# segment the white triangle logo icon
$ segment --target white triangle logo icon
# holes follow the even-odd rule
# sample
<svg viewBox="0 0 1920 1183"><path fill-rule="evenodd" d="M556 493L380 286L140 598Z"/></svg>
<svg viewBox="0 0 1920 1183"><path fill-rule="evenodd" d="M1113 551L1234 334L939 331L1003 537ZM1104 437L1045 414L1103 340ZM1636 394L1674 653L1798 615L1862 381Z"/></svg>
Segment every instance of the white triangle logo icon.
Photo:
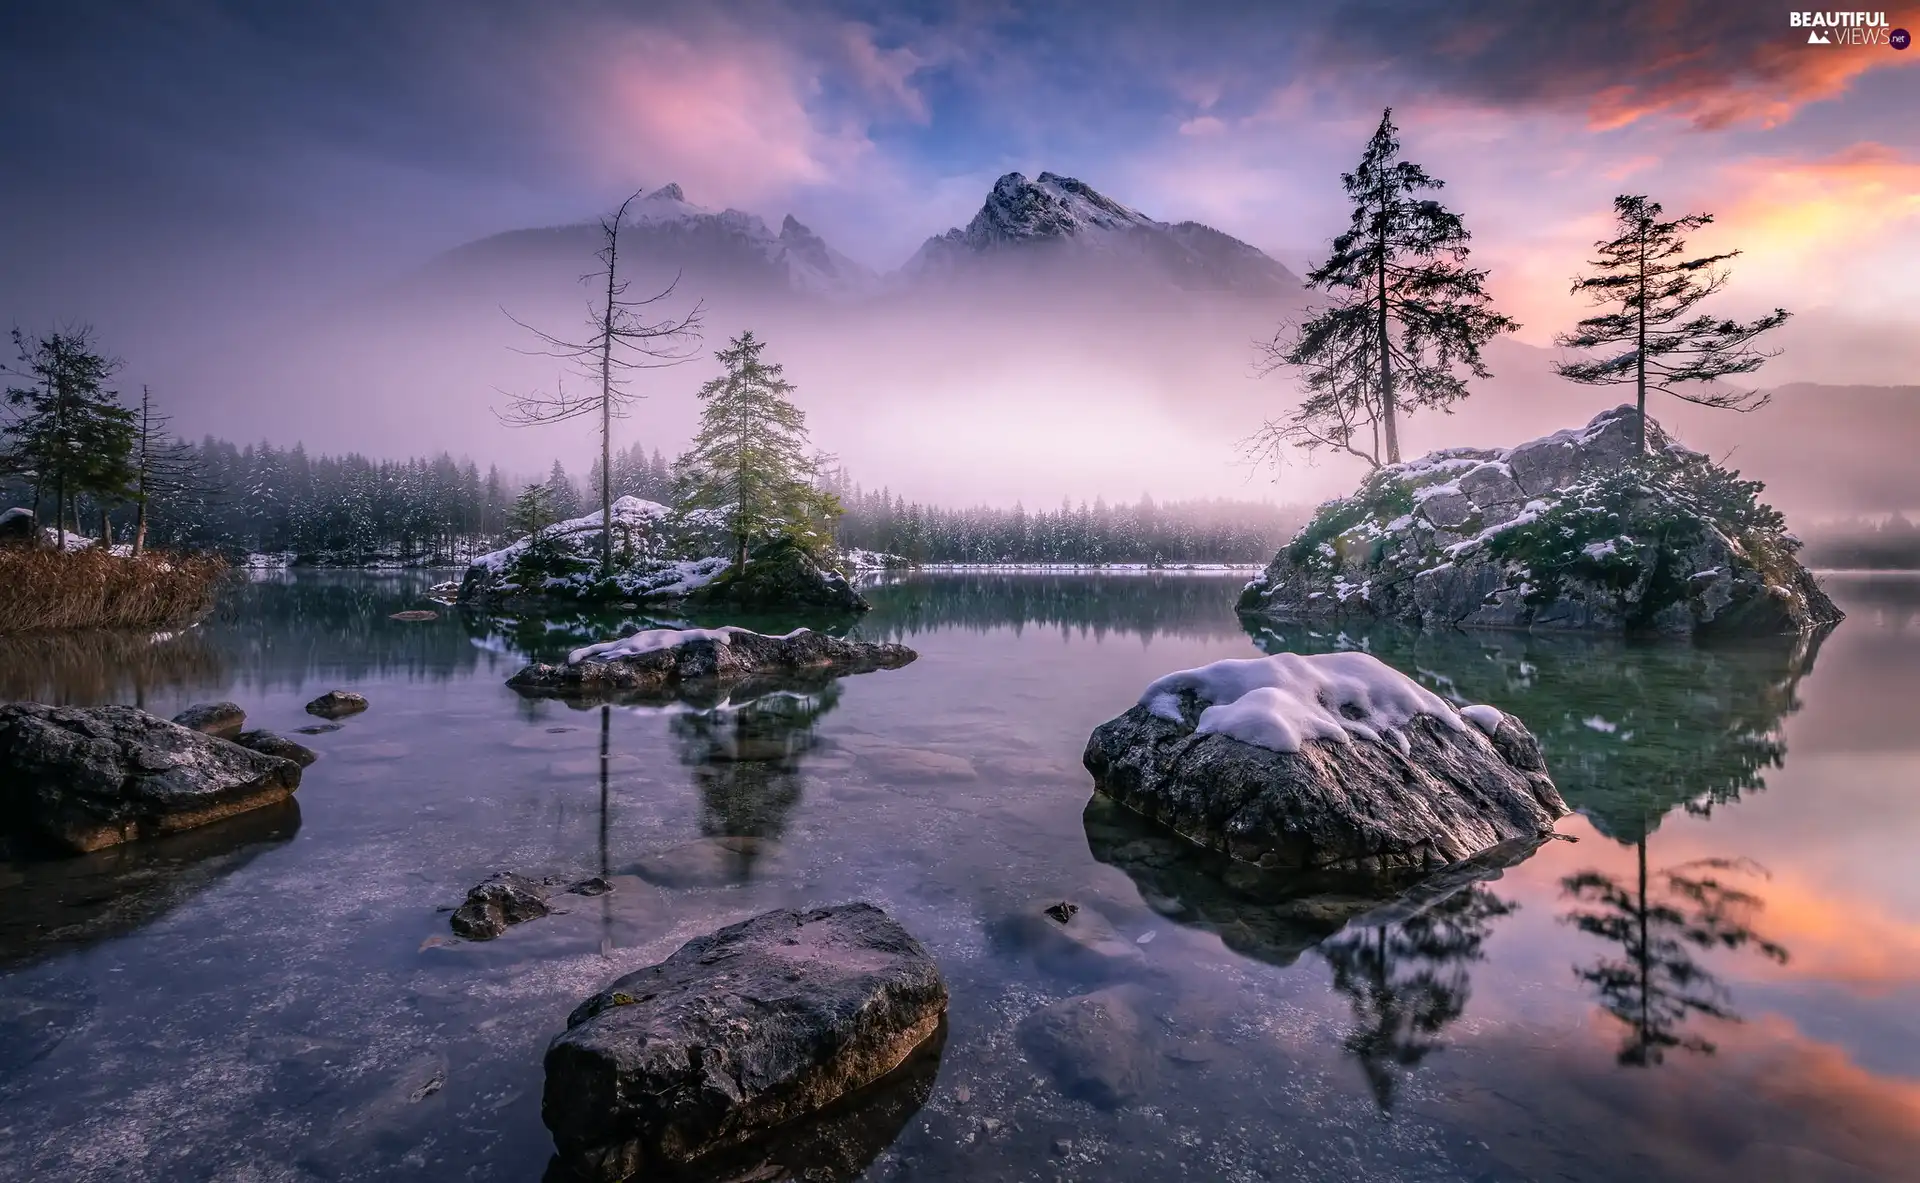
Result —
<svg viewBox="0 0 1920 1183"><path fill-rule="evenodd" d="M1808 44L1831 44L1829 38L1821 31L1816 30L1809 33Z"/></svg>

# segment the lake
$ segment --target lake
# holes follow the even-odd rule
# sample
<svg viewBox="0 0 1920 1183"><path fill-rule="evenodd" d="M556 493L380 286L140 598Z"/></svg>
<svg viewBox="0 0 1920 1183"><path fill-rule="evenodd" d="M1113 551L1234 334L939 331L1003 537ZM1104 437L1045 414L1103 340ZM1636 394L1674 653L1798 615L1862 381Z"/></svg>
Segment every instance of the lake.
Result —
<svg viewBox="0 0 1920 1183"><path fill-rule="evenodd" d="M1920 1180L1920 579L1848 576L1828 580L1849 618L1822 641L1708 648L1567 638L1244 628L1231 610L1237 577L925 574L878 586L854 635L907 642L921 654L912 666L721 707L574 707L520 697L503 682L524 661L648 622L582 618L392 620L442 574L277 573L239 586L213 621L157 644L63 640L0 643L0 697L135 702L168 715L190 702L233 698L256 725L287 732L316 722L301 705L329 688L366 694L372 709L304 741L319 752L292 807L74 860L0 864L0 1178L64 1180L539 1180L553 1149L540 1117L541 1055L574 1004L615 976L662 959L686 939L770 908L871 900L928 946L952 991L945 1043L847 1124L860 1153L809 1178L893 1180ZM1362 646L1456 700L1496 703L1533 727L1575 816L1519 865L1410 904L1335 906L1162 837L1095 799L1079 758L1091 728L1125 709L1157 675L1226 657ZM1142 1023L1138 1047L1109 1047L1129 1093L1097 1104L1029 1050L1018 1026L1040 1007L1103 985L1031 941L1018 919L1048 899L1091 909L1137 952L1121 974ZM617 888L480 944L452 940L447 911L495 870L574 877L606 872Z"/></svg>

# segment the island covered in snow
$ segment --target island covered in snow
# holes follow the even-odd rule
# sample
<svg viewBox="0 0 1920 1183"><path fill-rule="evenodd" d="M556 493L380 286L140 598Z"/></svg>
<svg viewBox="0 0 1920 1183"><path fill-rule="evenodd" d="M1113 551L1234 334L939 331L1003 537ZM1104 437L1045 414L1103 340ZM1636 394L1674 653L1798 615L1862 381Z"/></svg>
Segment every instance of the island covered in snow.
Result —
<svg viewBox="0 0 1920 1183"><path fill-rule="evenodd" d="M1241 593L1241 612L1276 619L1384 620L1424 627L1481 627L1709 636L1807 633L1838 622L1842 615L1795 556L1800 545L1778 512L1757 499L1762 487L1684 447L1649 419L1646 455L1638 453L1636 408L1626 405L1596 416L1588 425L1504 449L1453 448L1376 470L1352 496L1323 504L1310 522Z"/></svg>
<svg viewBox="0 0 1920 1183"><path fill-rule="evenodd" d="M598 511L549 525L498 550L476 557L466 570L458 591L458 602L492 606L522 600L616 603L694 599L751 608L812 608L851 613L868 607L843 573L802 546L782 538L754 550L743 571L735 571L731 561L715 552L725 545L697 515L682 514L660 503L624 495L612 503L614 568L610 575L601 566L602 514Z"/></svg>

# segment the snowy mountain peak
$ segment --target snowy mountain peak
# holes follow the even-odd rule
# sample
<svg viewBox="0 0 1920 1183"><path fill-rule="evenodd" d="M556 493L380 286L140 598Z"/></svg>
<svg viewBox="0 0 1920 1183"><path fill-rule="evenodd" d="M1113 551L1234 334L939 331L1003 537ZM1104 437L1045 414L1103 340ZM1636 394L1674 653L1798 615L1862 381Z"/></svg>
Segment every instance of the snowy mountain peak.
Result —
<svg viewBox="0 0 1920 1183"><path fill-rule="evenodd" d="M1043 171L1033 180L1015 171L997 179L978 213L966 225L929 239L903 270L913 276L948 275L989 261L1020 258L1043 248L1049 258L1073 258L1158 273L1182 289L1221 289L1266 294L1298 289L1299 281L1284 267L1247 243L1196 222L1162 223L1103 194L1078 179Z"/></svg>
<svg viewBox="0 0 1920 1183"><path fill-rule="evenodd" d="M1154 226L1151 219L1105 196L1079 180L1044 171L1033 181L1016 171L998 178L981 209L964 231L965 240L977 249L1000 243L1019 242L1069 237L1092 231Z"/></svg>
<svg viewBox="0 0 1920 1183"><path fill-rule="evenodd" d="M685 202L683 190L678 183L669 183L647 194L643 200L654 201L660 201Z"/></svg>

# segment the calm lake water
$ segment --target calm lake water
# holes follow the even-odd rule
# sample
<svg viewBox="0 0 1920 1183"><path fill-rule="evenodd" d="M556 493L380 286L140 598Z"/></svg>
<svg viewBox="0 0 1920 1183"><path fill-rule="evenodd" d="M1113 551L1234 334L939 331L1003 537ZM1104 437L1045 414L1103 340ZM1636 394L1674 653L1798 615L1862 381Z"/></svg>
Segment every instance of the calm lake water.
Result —
<svg viewBox="0 0 1920 1183"><path fill-rule="evenodd" d="M873 900L917 934L940 963L953 995L945 1044L871 1118L870 1180L1920 1180L1920 580L1833 578L1849 619L1820 643L1715 649L1512 636L1245 631L1230 610L1239 579L932 575L873 589L877 609L852 631L913 645L914 665L719 709L569 706L519 698L503 682L522 662L642 621L386 619L415 606L433 574L282 575L240 587L215 621L154 647L67 642L0 645L0 697L136 702L167 714L192 701L234 698L257 725L287 731L313 723L301 704L328 688L365 693L372 709L306 741L320 752L292 808L74 861L0 865L0 1178L62 1180L539 1180L552 1150L540 1118L541 1054L575 1002L613 977L662 958L688 938L769 908ZM1226 657L1362 645L1443 692L1509 709L1537 731L1575 816L1519 866L1416 907L1326 907L1287 886L1212 864L1101 807L1078 760L1088 734L1162 673ZM1067 899L1098 912L1141 954L1126 976L1146 1022L1140 1049L1118 1048L1138 1095L1113 1110L1080 1098L1024 1050L1017 1024L1041 1006L1098 986L1023 941L1016 918L1036 901ZM471 885L501 869L575 877L608 871L617 889L480 945L450 940L447 912Z"/></svg>

